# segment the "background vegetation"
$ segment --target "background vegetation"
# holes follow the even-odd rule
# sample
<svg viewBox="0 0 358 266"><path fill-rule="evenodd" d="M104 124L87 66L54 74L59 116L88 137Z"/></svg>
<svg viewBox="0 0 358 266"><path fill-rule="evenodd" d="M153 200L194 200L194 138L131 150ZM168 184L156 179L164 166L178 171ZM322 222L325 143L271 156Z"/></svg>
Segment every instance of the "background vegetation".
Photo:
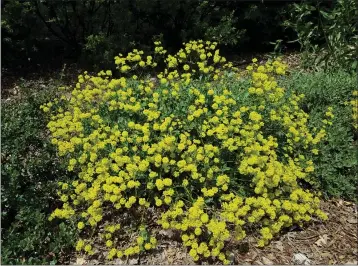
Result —
<svg viewBox="0 0 358 266"><path fill-rule="evenodd" d="M20 86L21 98L2 103L1 122L2 127L1 142L1 159L2 163L1 174L1 212L2 248L1 255L3 264L45 264L58 262L58 255L69 249L74 241L75 232L70 225L64 223L48 222L48 216L59 203L56 199L56 190L58 181L71 179L71 175L61 165L56 156L55 148L49 143L45 117L39 108L42 103L52 99L57 84L48 84L45 88L41 88L37 82L29 82L23 81Z"/></svg>
<svg viewBox="0 0 358 266"><path fill-rule="evenodd" d="M358 169L357 154L357 133L353 126L352 112L352 106L348 103L352 98L352 93L357 87L357 77L339 69L326 72L295 72L282 83L288 88L305 94L305 105L306 111L312 118L312 124L315 124L320 117L324 114L328 106L332 106L335 113L335 116L331 130L328 131L328 136L327 141L320 146L320 156L314 157L313 159L317 167L314 173L319 190L323 193L326 198L333 197L340 197L351 200L356 200L357 186L357 173ZM358 108L356 104L353 108Z"/></svg>
<svg viewBox="0 0 358 266"><path fill-rule="evenodd" d="M288 5L279 1L265 4L258 2L186 0L173 1L157 0L153 1L139 0L130 1L110 0L59 1L22 0L4 1L2 17L2 46L9 51L3 61L6 65L26 64L31 57L31 63L40 62L45 52L56 61L62 61L66 59L72 59L76 61L80 58L81 62L89 66L96 65L102 67L111 62L113 58L119 51L126 52L135 47L144 50L151 45L153 38L160 36L163 42L170 51L176 50L184 42L194 39L208 39L215 40L237 52L242 50L255 49L267 50L270 46L269 42L280 38L286 40L294 36L294 31L283 28L281 24L286 9Z"/></svg>

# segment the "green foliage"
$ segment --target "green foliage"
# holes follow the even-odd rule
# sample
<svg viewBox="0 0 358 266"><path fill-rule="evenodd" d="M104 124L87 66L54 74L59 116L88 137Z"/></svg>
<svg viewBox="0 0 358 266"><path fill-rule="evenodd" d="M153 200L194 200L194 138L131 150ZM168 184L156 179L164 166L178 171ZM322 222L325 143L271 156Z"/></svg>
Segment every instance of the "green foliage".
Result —
<svg viewBox="0 0 358 266"><path fill-rule="evenodd" d="M205 39L219 42L223 45L234 49L246 47L250 50L265 46L269 42L279 38L286 39L283 29L277 22L286 4L273 5L264 3L256 4L214 0L188 0L174 1L158 0L154 1L140 0L127 1L111 0L57 1L41 0L5 1L3 8L2 16L3 35L2 42L10 51L7 63L14 63L10 56L14 55L27 62L30 56L32 61L37 61L50 58L44 55L46 48L48 54L53 56L64 55L80 58L81 63L98 68L108 68L111 62L118 51L127 52L135 47L144 50L148 50L154 37L159 33L163 36L162 42L168 47L170 52L176 50L184 42L194 39Z"/></svg>
<svg viewBox="0 0 358 266"><path fill-rule="evenodd" d="M312 73L295 73L288 77L284 84L286 87L305 94L305 107L313 120L311 122L313 126L326 111L328 106L332 106L335 117L332 125L328 131L328 137L325 143L320 144L319 151L319 155L312 158L316 164L315 178L318 183L318 187L325 196L343 197L349 200L355 200L357 191L357 174L358 169L357 150L357 143L354 138L354 131L352 125L352 112L351 107L345 104L350 98L354 89L356 89L357 81L355 76L340 70L326 73L322 72Z"/></svg>
<svg viewBox="0 0 358 266"><path fill-rule="evenodd" d="M315 66L327 68L332 67L341 67L348 70L356 71L358 68L358 52L358 2L354 0L337 0L332 7L319 1L305 1L299 4L294 4L290 14L290 19L285 22L285 25L295 30L298 36L297 40L300 44L303 51L305 66Z"/></svg>
<svg viewBox="0 0 358 266"><path fill-rule="evenodd" d="M46 123L43 115L39 110L39 106L44 102L50 100L54 90L50 88L35 93L26 87L38 88L36 83L25 83L20 87L24 87L23 98L3 103L1 116L2 124L1 159L2 163L1 174L1 211L2 233L2 264L41 264L56 263L60 252L69 248L73 240L75 232L70 224L51 222L47 221L49 213L57 206L54 196L56 185L59 180L68 180L69 176L56 159L56 153L50 144L47 138Z"/></svg>
<svg viewBox="0 0 358 266"><path fill-rule="evenodd" d="M208 39L214 40L220 43L227 45L236 45L239 41L240 37L244 36L245 31L243 30L237 30L235 26L238 20L235 16L234 18L234 12L231 12L231 13L222 17L219 24L217 26L211 27L210 26L206 27L205 38Z"/></svg>
<svg viewBox="0 0 358 266"><path fill-rule="evenodd" d="M166 42L171 46L179 45L184 41L194 38L203 38L216 39L226 44L236 44L243 31L236 30L237 19L229 8L220 5L214 1L191 0L175 1L146 1L142 0L128 1L96 0L74 1L37 1L15 1L4 4L4 16L2 23L5 35L3 42L10 46L19 39L33 45L35 36L55 37L76 54L81 54L81 60L91 65L104 66L112 61L117 51L125 51L139 45L143 49L150 44L153 36L160 32L164 34ZM41 25L34 28L33 25Z"/></svg>
<svg viewBox="0 0 358 266"><path fill-rule="evenodd" d="M59 263L60 255L63 255L63 249L69 251L75 235L74 226L70 226L64 223L60 223L53 227L54 223L52 225L47 221L48 215L37 209L25 208L20 210L19 214L16 216L16 220L7 233L8 234L7 239L3 242L2 255L3 260L1 261L5 264L54 264Z"/></svg>
<svg viewBox="0 0 358 266"><path fill-rule="evenodd" d="M38 19L37 21L34 5L30 2L26 2L14 0L15 1L10 1L2 8L1 29L2 36L1 41L3 50L6 50L6 53L2 53L2 57L3 63L11 64L15 64L22 60L28 60L38 49L37 45L38 41L42 36L44 27Z"/></svg>

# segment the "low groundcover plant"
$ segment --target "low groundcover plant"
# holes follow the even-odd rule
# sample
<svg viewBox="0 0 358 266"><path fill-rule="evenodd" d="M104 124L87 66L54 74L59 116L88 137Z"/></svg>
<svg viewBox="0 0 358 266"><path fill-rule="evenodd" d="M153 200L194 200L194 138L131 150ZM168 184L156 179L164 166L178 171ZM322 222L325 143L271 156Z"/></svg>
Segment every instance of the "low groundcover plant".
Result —
<svg viewBox="0 0 358 266"><path fill-rule="evenodd" d="M115 58L115 62L122 75L118 78L114 78L111 71L102 71L95 77L86 72L79 76L78 82L74 88L65 88L62 96L41 107L50 117L48 127L51 132L52 143L57 146L59 155L68 163L68 169L78 173L78 180L71 183L61 183L58 194L64 205L53 212L50 218L72 219L76 221L81 236L75 249L91 255L106 251L108 259L126 257L155 248L157 241L149 223L153 220L164 229L176 229L193 259L217 258L225 264L229 263L227 252L228 243L243 240L249 230L255 229L260 235L257 246L264 246L283 229L295 224L300 225L314 218L327 219L327 215L320 210L319 194L305 189L311 181L310 175L314 170L313 162L305 157L309 154L318 154L317 144L325 138L327 127L334 116L332 108L327 111L320 124L313 128L308 125L309 115L301 109L300 103L304 97L280 87L276 79L280 75L285 75L288 67L279 60L259 65L255 59L245 73L241 73L221 56L215 42L190 41L176 54L167 56L163 61L167 67L155 79L141 75L129 75L130 71L144 72L146 68L159 65L155 58L164 57L167 52L157 41L153 56L145 56L142 51L134 50L126 56L120 55ZM125 233L131 225L138 234L136 239L125 239L129 235ZM249 83L242 82L244 78L249 79Z"/></svg>

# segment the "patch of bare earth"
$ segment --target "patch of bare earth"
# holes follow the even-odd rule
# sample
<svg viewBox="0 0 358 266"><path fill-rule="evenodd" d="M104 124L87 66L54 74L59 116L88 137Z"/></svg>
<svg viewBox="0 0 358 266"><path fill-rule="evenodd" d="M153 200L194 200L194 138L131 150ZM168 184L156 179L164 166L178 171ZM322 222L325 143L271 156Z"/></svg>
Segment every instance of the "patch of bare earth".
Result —
<svg viewBox="0 0 358 266"><path fill-rule="evenodd" d="M324 264L328 265L337 264L357 264L358 252L357 224L358 216L357 205L353 203L340 200L331 200L333 201L322 202L322 209L328 214L329 220L323 223L317 220L303 228L295 228L283 234L274 240L267 246L263 248L257 248L254 237L248 236L246 242L233 249L231 254L232 264L251 265L263 265L308 264L312 265L317 264ZM180 242L178 235L174 232L160 230L158 233L158 245L156 249L144 255L124 260L117 259L111 262L99 259L93 259L82 257L72 258L72 264L107 264L122 265L120 264L153 265L191 265L196 264L189 255L187 250ZM306 261L299 262L294 260L295 255L299 257L303 257ZM220 264L220 261L214 261L209 264ZM199 262L199 264L208 264L208 262Z"/></svg>

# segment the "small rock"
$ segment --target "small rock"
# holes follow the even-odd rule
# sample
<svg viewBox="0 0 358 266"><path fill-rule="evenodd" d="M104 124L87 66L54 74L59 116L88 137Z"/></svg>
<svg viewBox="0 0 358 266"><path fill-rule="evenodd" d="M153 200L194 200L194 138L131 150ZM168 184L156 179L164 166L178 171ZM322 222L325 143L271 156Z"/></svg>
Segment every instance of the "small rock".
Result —
<svg viewBox="0 0 358 266"><path fill-rule="evenodd" d="M276 247L279 251L283 252L284 248L283 243L280 241L276 241L275 245L274 243L275 249Z"/></svg>
<svg viewBox="0 0 358 266"><path fill-rule="evenodd" d="M347 222L351 224L357 224L358 222L356 217L351 217L347 219Z"/></svg>
<svg viewBox="0 0 358 266"><path fill-rule="evenodd" d="M296 253L295 255L294 253L293 260L293 264L296 265L310 265L310 260L306 257L307 256L301 253Z"/></svg>
<svg viewBox="0 0 358 266"><path fill-rule="evenodd" d="M158 81L159 80L155 77L151 77L153 78L150 78L150 82L154 83L155 85Z"/></svg>
<svg viewBox="0 0 358 266"><path fill-rule="evenodd" d="M128 263L126 260L122 260L118 258L114 261L115 266L116 265L134 265L138 264L139 260L138 258L132 258L128 260Z"/></svg>
<svg viewBox="0 0 358 266"><path fill-rule="evenodd" d="M131 258L133 259L129 259L128 264L130 265L134 265L138 264L139 260L138 258Z"/></svg>
<svg viewBox="0 0 358 266"><path fill-rule="evenodd" d="M273 261L278 257L272 254L273 253L268 253L267 256L267 258L271 260L272 261Z"/></svg>
<svg viewBox="0 0 358 266"><path fill-rule="evenodd" d="M170 229L163 229L158 232L159 234L160 235L165 236L170 239L172 239L173 238L175 234L174 230Z"/></svg>
<svg viewBox="0 0 358 266"><path fill-rule="evenodd" d="M262 257L262 261L264 265L273 265L274 263L269 259L265 257Z"/></svg>
<svg viewBox="0 0 358 266"><path fill-rule="evenodd" d="M349 261L344 264L346 265L357 265L357 261Z"/></svg>
<svg viewBox="0 0 358 266"><path fill-rule="evenodd" d="M114 265L125 265L126 263L126 261L124 260L122 260L118 258L114 260Z"/></svg>
<svg viewBox="0 0 358 266"><path fill-rule="evenodd" d="M327 242L328 238L327 234L323 234L325 235L319 236L319 240L316 241L315 244L320 247L327 245Z"/></svg>
<svg viewBox="0 0 358 266"><path fill-rule="evenodd" d="M82 265L86 264L86 260L83 258L78 258L77 257L76 262L75 264L78 265Z"/></svg>
<svg viewBox="0 0 358 266"><path fill-rule="evenodd" d="M227 257L227 258L230 262L231 264L235 264L235 254L232 252L230 252Z"/></svg>

